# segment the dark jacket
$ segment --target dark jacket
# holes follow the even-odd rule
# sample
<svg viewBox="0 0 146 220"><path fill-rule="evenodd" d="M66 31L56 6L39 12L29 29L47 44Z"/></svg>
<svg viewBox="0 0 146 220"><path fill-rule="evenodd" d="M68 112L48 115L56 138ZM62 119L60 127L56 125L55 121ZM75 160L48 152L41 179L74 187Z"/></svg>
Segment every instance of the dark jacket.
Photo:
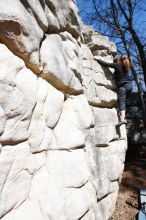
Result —
<svg viewBox="0 0 146 220"><path fill-rule="evenodd" d="M131 78L129 71L128 72L124 71L121 64L115 63L109 63L105 62L102 60L97 60L99 63L105 67L110 67L115 69L115 78L118 86L121 86L126 83L130 83L131 85L132 80L132 76Z"/></svg>

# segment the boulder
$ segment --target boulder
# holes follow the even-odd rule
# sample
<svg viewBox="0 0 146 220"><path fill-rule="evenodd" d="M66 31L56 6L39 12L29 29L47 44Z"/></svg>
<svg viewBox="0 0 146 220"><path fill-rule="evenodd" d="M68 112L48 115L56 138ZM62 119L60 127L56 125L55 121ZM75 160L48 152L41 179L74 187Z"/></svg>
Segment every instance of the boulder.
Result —
<svg viewBox="0 0 146 220"><path fill-rule="evenodd" d="M79 16L74 0L12 0L1 0L0 5L0 129L0 219L5 220L33 220L96 220L108 220L112 214L115 206L119 185L124 167L125 155L127 147L127 141L125 125L117 130L116 125L118 121L116 85L113 70L109 68L104 68L97 63L97 57L112 63L116 50L115 45L106 37L98 34L89 26L84 25ZM120 140L120 132L124 139Z"/></svg>

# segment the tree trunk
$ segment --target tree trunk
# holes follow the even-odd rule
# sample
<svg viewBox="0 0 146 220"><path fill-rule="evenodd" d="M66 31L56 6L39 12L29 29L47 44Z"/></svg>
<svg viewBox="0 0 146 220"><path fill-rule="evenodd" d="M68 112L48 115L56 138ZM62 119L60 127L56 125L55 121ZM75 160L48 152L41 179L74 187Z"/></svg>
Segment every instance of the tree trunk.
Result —
<svg viewBox="0 0 146 220"><path fill-rule="evenodd" d="M129 30L136 45L139 52L140 60L141 58L142 69L144 77L145 84L146 86L146 56L144 50L144 48L141 43L138 36L137 35L135 31L131 26L129 29Z"/></svg>

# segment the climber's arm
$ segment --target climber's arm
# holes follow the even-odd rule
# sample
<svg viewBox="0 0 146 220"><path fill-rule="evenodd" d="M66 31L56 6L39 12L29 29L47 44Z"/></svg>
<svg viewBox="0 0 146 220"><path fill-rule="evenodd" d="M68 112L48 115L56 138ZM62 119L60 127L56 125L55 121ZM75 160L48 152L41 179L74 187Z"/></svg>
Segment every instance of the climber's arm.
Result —
<svg viewBox="0 0 146 220"><path fill-rule="evenodd" d="M95 60L99 62L98 63L105 67L110 67L116 69L117 68L117 64L115 63L108 63L102 60L98 59Z"/></svg>

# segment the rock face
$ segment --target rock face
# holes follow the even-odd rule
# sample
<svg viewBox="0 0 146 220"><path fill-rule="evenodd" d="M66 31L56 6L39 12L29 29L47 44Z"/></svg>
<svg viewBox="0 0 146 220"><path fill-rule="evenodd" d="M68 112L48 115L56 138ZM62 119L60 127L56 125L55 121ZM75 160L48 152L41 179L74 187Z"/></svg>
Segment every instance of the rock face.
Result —
<svg viewBox="0 0 146 220"><path fill-rule="evenodd" d="M115 205L120 179L123 171L125 155L127 146L125 133L125 140L119 140L115 126L118 120L116 108L117 102L113 69L102 68L95 60L93 56L112 62L112 54L116 53L116 48L107 38L96 33L89 27L84 25L80 20L75 2L71 0L0 0L0 7L0 220L18 220L22 219L33 220L107 220L112 214ZM125 132L124 126L121 132Z"/></svg>

